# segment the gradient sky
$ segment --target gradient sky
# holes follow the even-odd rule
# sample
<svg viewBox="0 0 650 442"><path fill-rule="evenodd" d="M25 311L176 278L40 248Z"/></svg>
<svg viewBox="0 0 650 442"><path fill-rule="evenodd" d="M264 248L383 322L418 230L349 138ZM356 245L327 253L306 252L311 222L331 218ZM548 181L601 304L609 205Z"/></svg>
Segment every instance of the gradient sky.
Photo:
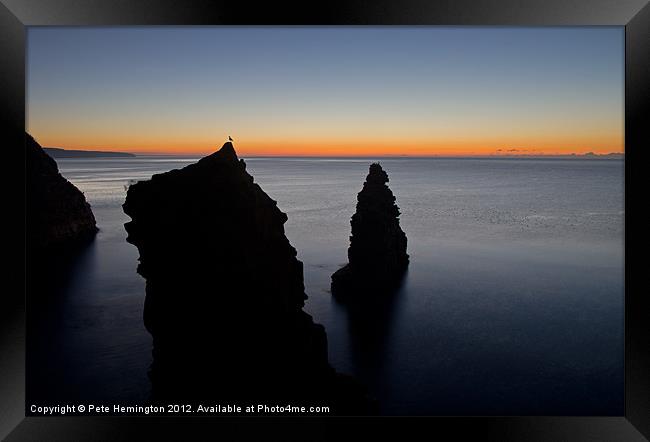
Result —
<svg viewBox="0 0 650 442"><path fill-rule="evenodd" d="M445 155L606 153L624 151L624 27L557 27L535 28L474 27L244 27L127 27L103 28L34 27L28 29L27 129L44 146L85 149L175 153L207 153L219 148L230 134L240 155Z"/></svg>

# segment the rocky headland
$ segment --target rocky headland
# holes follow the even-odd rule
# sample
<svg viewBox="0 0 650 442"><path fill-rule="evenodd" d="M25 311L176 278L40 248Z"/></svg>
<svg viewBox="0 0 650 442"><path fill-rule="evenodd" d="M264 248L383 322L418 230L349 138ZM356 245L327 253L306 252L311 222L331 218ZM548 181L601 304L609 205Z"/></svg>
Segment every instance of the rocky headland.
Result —
<svg viewBox="0 0 650 442"><path fill-rule="evenodd" d="M97 232L96 222L90 206L86 200L84 194L60 174L56 163L30 135L25 133L25 170L26 180L25 184L26 222L26 239L27 249L32 252L40 252L64 248L91 240Z"/></svg>
<svg viewBox="0 0 650 442"><path fill-rule="evenodd" d="M129 242L136 246L140 256L137 270L146 280L144 315L145 326L153 337L153 362L149 373L152 384L152 399L225 400L280 400L329 405L336 414L367 414L371 408L363 390L349 377L337 373L328 363L326 332L303 309L306 297L303 280L303 267L284 232L287 217L246 171L246 163L238 158L231 143L226 143L220 150L184 168L152 176L151 180L139 182L129 187L123 209L132 220L125 224Z"/></svg>
<svg viewBox="0 0 650 442"><path fill-rule="evenodd" d="M351 233L348 255L349 262L332 275L332 294L341 300L354 296L370 295L392 291L398 287L408 267L409 257L407 253L407 238L399 223L399 211L395 197L387 184L389 179L387 174L378 163L370 164L368 175L362 189L358 194L356 210L351 219Z"/></svg>

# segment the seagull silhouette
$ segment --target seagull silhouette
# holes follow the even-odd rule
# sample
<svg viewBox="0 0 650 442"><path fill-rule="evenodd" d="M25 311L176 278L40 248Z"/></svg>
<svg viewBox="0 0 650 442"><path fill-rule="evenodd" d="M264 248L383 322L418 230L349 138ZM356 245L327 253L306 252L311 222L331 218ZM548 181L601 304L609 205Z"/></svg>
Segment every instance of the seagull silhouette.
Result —
<svg viewBox="0 0 650 442"><path fill-rule="evenodd" d="M232 142L233 140L229 135L228 140Z"/></svg>

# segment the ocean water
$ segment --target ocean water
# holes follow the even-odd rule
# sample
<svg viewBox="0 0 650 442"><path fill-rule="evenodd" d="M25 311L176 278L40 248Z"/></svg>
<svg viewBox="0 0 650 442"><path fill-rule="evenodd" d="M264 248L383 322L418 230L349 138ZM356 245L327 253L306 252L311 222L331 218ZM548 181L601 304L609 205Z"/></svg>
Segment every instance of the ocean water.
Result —
<svg viewBox="0 0 650 442"><path fill-rule="evenodd" d="M388 175L401 212L401 225L407 236L411 262L403 287L389 301L351 310L333 300L329 291L330 275L347 261L351 215L372 159L326 158L246 158L247 170L288 216L285 230L304 265L307 300L305 310L327 330L330 362L339 371L356 376L378 400L383 414L460 415L619 415L623 414L624 216L624 161L585 159L378 158ZM40 397L76 399L90 398L110 403L146 398L150 386L146 374L151 359L151 340L142 323L144 281L136 272L137 248L125 242L123 203L128 183L193 162L196 158L142 156L122 159L58 159L60 172L84 192L93 209L100 229L96 241L80 256L76 270L48 315L46 337L27 344L40 368L30 381Z"/></svg>

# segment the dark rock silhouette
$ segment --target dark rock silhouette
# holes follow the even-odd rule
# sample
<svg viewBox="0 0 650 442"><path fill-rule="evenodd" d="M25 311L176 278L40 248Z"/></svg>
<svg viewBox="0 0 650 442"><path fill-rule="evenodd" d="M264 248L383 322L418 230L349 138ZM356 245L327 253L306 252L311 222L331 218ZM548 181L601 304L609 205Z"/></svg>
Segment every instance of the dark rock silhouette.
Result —
<svg viewBox="0 0 650 442"><path fill-rule="evenodd" d="M93 213L82 192L60 174L55 160L48 156L41 147L27 132L25 136L26 214L26 237L27 249L33 252L64 248L91 240L97 232L96 222Z"/></svg>
<svg viewBox="0 0 650 442"><path fill-rule="evenodd" d="M332 276L332 294L338 298L346 298L357 293L362 294L394 291L400 283L408 266L407 239L399 224L399 209L396 204L394 195L387 185L388 176L377 162L370 166L368 175L361 191L358 193L356 211L351 220L352 233L348 253L349 263L337 271Z"/></svg>
<svg viewBox="0 0 650 442"><path fill-rule="evenodd" d="M326 330L302 310L306 297L303 280L303 267L284 232L287 217L246 171L245 161L238 159L232 144L228 142L218 151L184 168L153 176L151 180L136 183L129 187L123 209L133 219L125 225L129 241L138 248L140 255L138 271L146 280L144 315L145 326L153 337L153 361L149 375L152 382L152 399L275 400L310 401L311 405L328 404L334 413L366 414L371 410L364 392L352 379L336 373L328 363Z"/></svg>

